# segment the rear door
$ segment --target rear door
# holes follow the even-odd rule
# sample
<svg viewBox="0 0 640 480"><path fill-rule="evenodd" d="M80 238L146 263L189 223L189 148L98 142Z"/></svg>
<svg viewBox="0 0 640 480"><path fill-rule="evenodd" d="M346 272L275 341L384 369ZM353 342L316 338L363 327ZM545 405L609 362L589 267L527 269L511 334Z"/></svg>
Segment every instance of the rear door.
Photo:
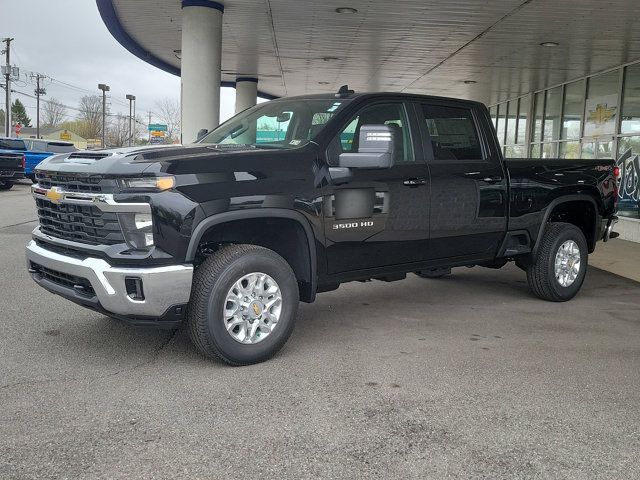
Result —
<svg viewBox="0 0 640 480"><path fill-rule="evenodd" d="M340 152L358 152L359 129L364 125L390 125L394 132L394 146L393 167L386 169L352 169L353 176L347 183L329 186L323 198L328 273L336 273L417 262L423 259L428 245L429 229L428 196L428 171L424 159L420 137L411 119L411 106L402 101L378 99L363 106L342 123L330 142L325 156L328 165L337 166Z"/></svg>
<svg viewBox="0 0 640 480"><path fill-rule="evenodd" d="M423 133L431 177L430 207L430 241L428 253L429 260L466 256L492 257L496 252L506 230L507 202L507 180L501 160L486 138L489 133L481 128L489 119L483 119L483 110L468 103L455 103L449 100L417 103L417 113Z"/></svg>

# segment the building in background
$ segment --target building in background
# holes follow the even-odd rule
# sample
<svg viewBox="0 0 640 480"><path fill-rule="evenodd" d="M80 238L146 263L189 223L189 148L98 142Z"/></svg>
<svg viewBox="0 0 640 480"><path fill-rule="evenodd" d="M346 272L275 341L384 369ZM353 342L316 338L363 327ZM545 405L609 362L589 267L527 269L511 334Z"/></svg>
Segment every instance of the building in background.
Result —
<svg viewBox="0 0 640 480"><path fill-rule="evenodd" d="M52 128L46 127L40 127L40 137L38 138L49 140L59 140L73 143L75 147L81 150L87 149L88 145L88 140L78 135L70 130L57 127ZM36 128L30 127L22 127L20 133L17 137L22 138L36 138Z"/></svg>

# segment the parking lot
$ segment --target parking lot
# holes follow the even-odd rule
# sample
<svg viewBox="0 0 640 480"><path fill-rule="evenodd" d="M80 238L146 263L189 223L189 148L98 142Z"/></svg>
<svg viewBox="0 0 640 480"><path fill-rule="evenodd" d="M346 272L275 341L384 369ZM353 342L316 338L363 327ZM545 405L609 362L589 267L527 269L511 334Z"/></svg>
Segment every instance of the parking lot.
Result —
<svg viewBox="0 0 640 480"><path fill-rule="evenodd" d="M36 223L27 183L0 194L1 311L0 336L0 478L292 478L634 478L640 477L637 454L640 449L640 284L591 267L581 294L570 303L556 304L537 300L528 293L523 272L512 266L499 270L461 268L442 280L425 280L412 275L402 282L351 283L322 295L314 305L302 304L296 329L284 350L268 363L235 369L196 355L183 329L176 332L135 329L70 303L37 287L25 270L23 250Z"/></svg>

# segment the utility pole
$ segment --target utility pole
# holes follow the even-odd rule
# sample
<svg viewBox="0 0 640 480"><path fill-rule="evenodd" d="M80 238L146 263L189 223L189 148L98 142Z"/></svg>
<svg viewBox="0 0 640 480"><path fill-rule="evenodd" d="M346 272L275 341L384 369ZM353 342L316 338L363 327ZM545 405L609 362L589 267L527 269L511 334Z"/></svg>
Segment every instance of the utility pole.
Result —
<svg viewBox="0 0 640 480"><path fill-rule="evenodd" d="M102 103L102 148L104 149L106 145L105 141L106 125L106 91L110 91L110 87L105 84L98 84L98 89L102 91L103 102Z"/></svg>
<svg viewBox="0 0 640 480"><path fill-rule="evenodd" d="M5 104L5 136L10 138L11 134L11 90L10 86L11 80L10 51L10 43L15 39L11 38L4 38L3 41L6 45L4 52L5 54L5 87L6 91Z"/></svg>
<svg viewBox="0 0 640 480"><path fill-rule="evenodd" d="M148 115L148 126L152 125L151 124L151 113L149 110ZM148 129L148 142L150 145L151 141L151 132L149 128Z"/></svg>
<svg viewBox="0 0 640 480"><path fill-rule="evenodd" d="M37 111L36 118L36 138L40 138L40 96L46 94L46 90L40 87L40 80L45 78L45 76L38 73L35 75L36 81L37 86L35 92L37 105L36 106ZM32 78L34 77L32 74Z"/></svg>
<svg viewBox="0 0 640 480"><path fill-rule="evenodd" d="M129 100L129 105L130 109L129 114L129 141L128 143L130 147L132 144L132 111L133 103L137 97L133 96L135 95L127 94L125 99Z"/></svg>

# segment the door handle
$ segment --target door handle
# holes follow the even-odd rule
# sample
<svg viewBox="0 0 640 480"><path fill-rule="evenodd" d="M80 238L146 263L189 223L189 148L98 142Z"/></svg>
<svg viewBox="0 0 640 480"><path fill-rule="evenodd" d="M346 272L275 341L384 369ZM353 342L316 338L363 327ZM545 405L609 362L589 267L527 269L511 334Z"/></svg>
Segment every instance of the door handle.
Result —
<svg viewBox="0 0 640 480"><path fill-rule="evenodd" d="M499 176L494 176L490 177L487 177L483 178L483 180L484 182L492 184L501 183L503 179L503 177Z"/></svg>
<svg viewBox="0 0 640 480"><path fill-rule="evenodd" d="M427 184L426 183L426 179L422 178L410 178L412 179L407 179L402 182L406 186L412 187L416 187Z"/></svg>

